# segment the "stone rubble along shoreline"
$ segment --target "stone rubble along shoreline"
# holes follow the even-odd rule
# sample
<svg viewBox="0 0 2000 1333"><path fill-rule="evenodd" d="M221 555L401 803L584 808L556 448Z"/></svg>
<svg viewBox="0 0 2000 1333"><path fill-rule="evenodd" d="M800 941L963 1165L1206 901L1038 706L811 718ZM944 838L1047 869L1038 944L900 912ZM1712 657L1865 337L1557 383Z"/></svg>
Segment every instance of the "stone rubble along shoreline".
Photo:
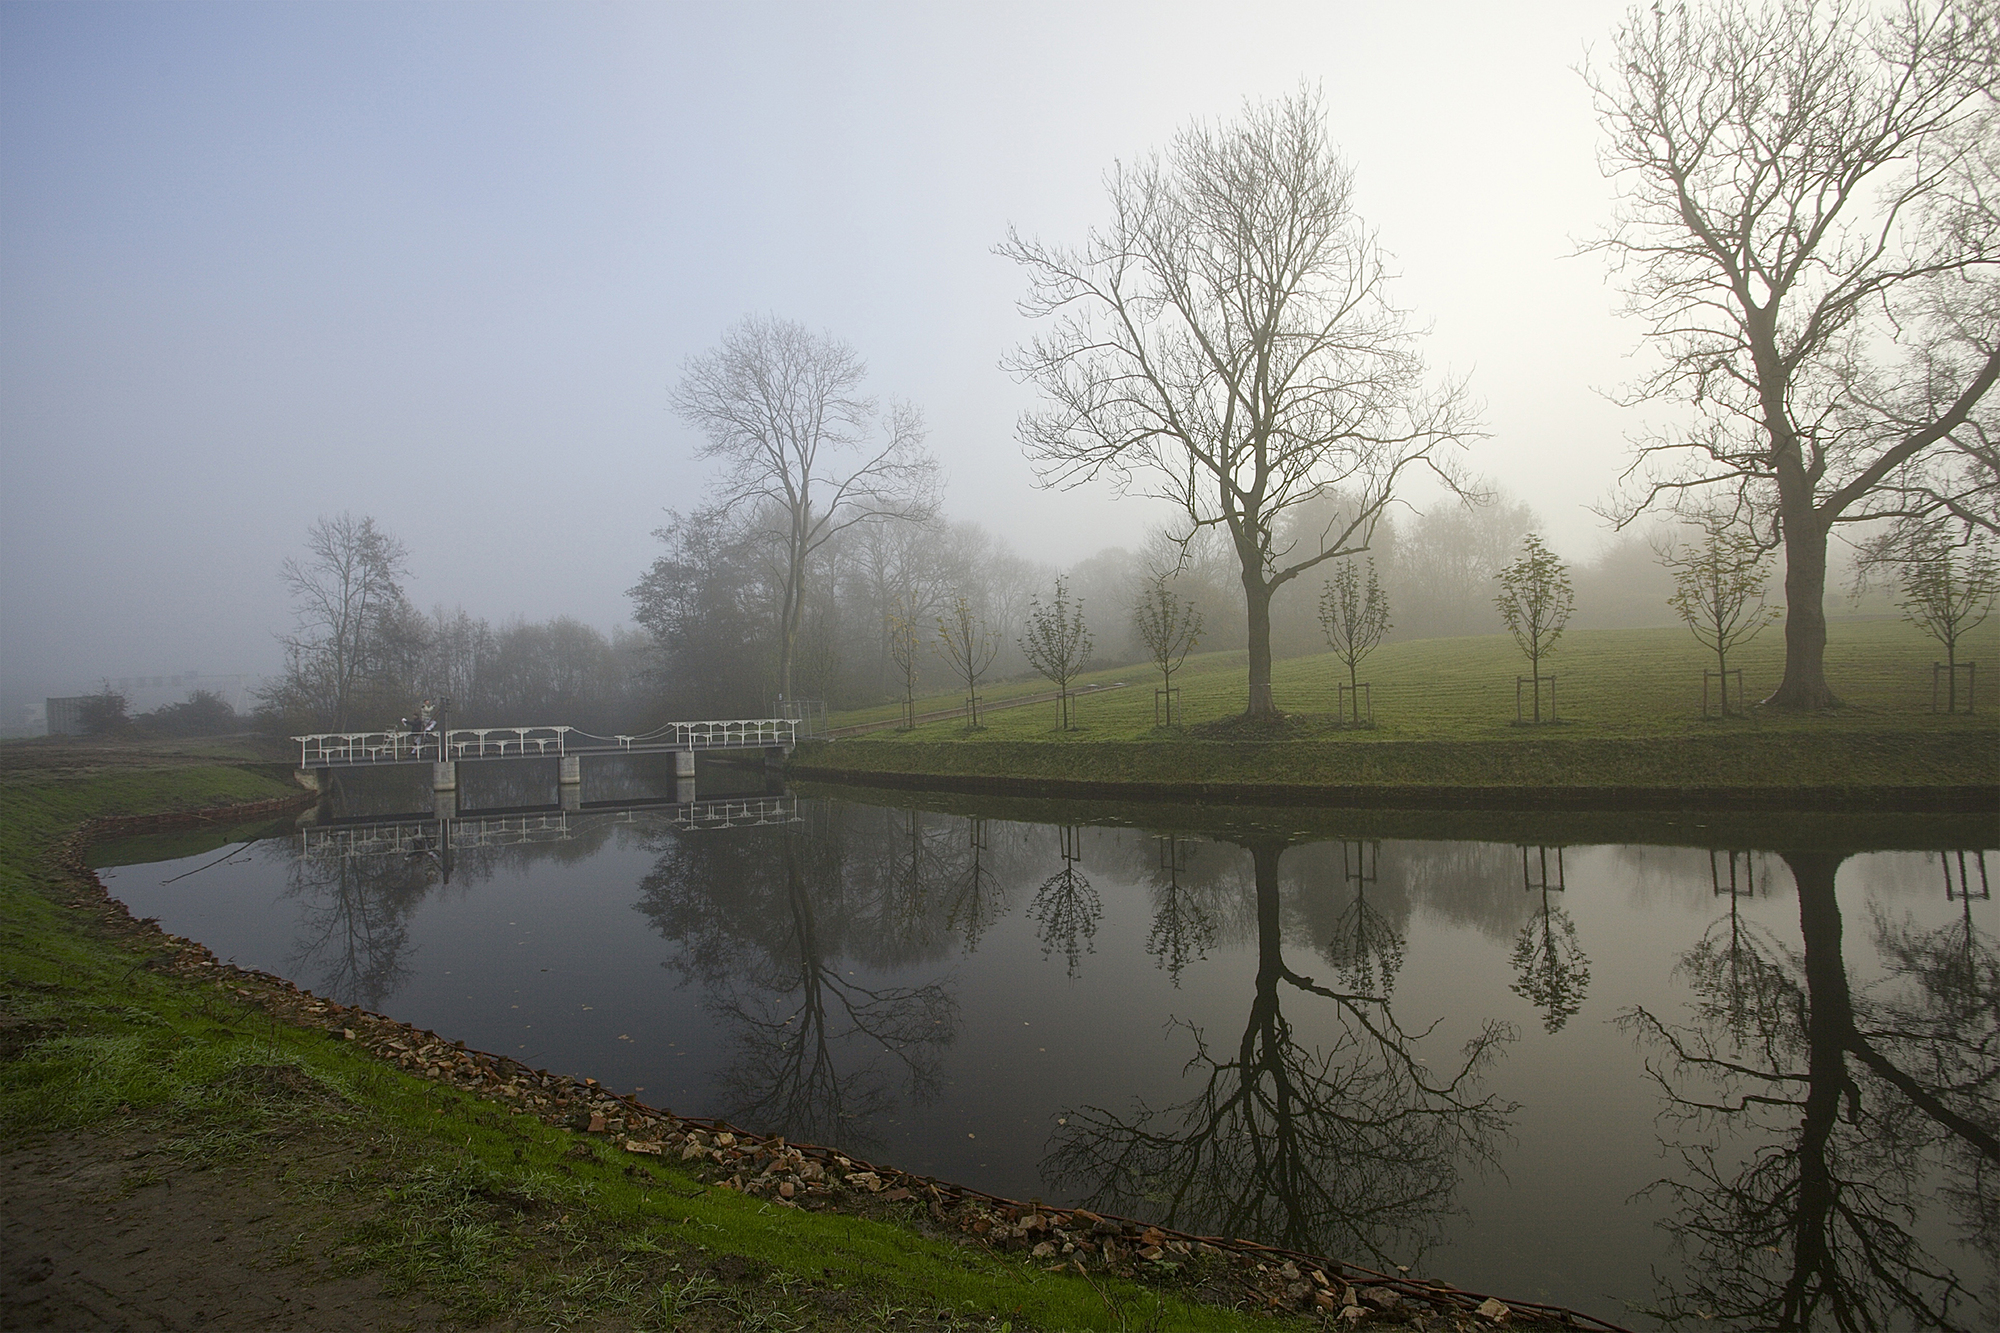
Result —
<svg viewBox="0 0 2000 1333"><path fill-rule="evenodd" d="M1627 1333L1623 1327L1564 1307L1511 1300L1238 1239L1197 1235L1090 1211L1019 1201L863 1160L835 1149L749 1133L719 1120L682 1116L606 1090L593 1078L554 1074L370 1011L323 999L274 974L223 962L201 943L163 932L152 919L138 920L103 885L85 859L90 843L112 837L230 822L299 806L291 798L189 813L101 818L83 825L63 844L57 860L82 891L68 906L96 913L115 931L168 947L168 954L147 961L147 967L211 986L274 1016L356 1045L414 1075L432 1079L584 1137L607 1142L634 1159L627 1173L641 1173L646 1159L672 1160L701 1183L784 1206L906 1222L921 1218L963 1243L1016 1253L1053 1271L1098 1272L1125 1278L1167 1277L1183 1266L1200 1263L1224 1274L1211 1291L1247 1308L1320 1317L1334 1327L1410 1324L1418 1328L1549 1327Z"/></svg>

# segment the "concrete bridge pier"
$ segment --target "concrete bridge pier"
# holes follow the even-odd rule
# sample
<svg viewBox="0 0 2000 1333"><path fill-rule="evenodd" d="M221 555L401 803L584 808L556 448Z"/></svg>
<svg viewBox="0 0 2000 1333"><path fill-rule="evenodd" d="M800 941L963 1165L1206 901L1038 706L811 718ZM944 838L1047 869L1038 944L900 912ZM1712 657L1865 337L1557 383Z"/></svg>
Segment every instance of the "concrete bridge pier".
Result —
<svg viewBox="0 0 2000 1333"><path fill-rule="evenodd" d="M677 779L675 800L678 804L687 805L693 804L696 800L696 783L692 777L682 777Z"/></svg>
<svg viewBox="0 0 2000 1333"><path fill-rule="evenodd" d="M322 770L301 768L294 771L293 775L296 782L308 792L324 795L327 790L327 780L331 776Z"/></svg>
<svg viewBox="0 0 2000 1333"><path fill-rule="evenodd" d="M581 812L581 782L564 782L559 784L558 791L560 808L566 812Z"/></svg>
<svg viewBox="0 0 2000 1333"><path fill-rule="evenodd" d="M674 751L676 778L691 779L695 776L695 753L691 748Z"/></svg>
<svg viewBox="0 0 2000 1333"><path fill-rule="evenodd" d="M457 787L456 770L456 763L447 761L433 763L433 791L455 791Z"/></svg>
<svg viewBox="0 0 2000 1333"><path fill-rule="evenodd" d="M433 798L433 817L439 820L455 820L458 816L458 794L455 788L434 789Z"/></svg>

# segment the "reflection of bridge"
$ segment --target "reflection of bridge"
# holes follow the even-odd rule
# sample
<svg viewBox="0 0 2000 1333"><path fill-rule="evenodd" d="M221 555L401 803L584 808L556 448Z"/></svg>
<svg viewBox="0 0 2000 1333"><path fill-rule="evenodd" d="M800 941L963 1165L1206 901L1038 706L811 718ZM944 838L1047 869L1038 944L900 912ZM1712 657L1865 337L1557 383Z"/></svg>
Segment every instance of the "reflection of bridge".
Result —
<svg viewBox="0 0 2000 1333"><path fill-rule="evenodd" d="M300 830L300 849L304 855L325 857L416 856L435 852L568 842L589 829L611 825L632 825L655 818L685 832L802 823L795 795L724 798L680 803L659 803L581 814L566 811L449 818L405 818L365 823L316 825Z"/></svg>
<svg viewBox="0 0 2000 1333"><path fill-rule="evenodd" d="M768 762L781 762L795 747L802 723L796 717L671 723L646 735L597 736L569 726L456 728L428 733L393 730L316 734L293 737L301 746L298 774L307 787L322 791L321 775L332 770L432 763L434 790L456 789L458 762L550 757L559 760L558 784L569 786L581 784L581 760L587 756L670 754L675 757L677 776L692 777L697 752L760 751Z"/></svg>

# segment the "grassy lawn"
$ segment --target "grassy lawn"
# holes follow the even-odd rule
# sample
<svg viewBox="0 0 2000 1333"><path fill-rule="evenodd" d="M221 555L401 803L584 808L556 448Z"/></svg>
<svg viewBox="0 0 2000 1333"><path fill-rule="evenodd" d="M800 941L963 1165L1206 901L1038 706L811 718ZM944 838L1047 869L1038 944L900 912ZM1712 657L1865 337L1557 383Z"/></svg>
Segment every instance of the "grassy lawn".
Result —
<svg viewBox="0 0 2000 1333"><path fill-rule="evenodd" d="M92 1207L159 1200L173 1224L142 1240L173 1259L172 1281L199 1292L221 1249L204 1243L248 1216L283 1216L286 1235L263 1236L259 1271L281 1292L360 1273L376 1278L399 1326L416 1298L447 1322L598 1328L1238 1329L1293 1326L1182 1298L1172 1280L1145 1288L1107 1272L1084 1276L956 1240L925 1224L919 1200L898 1207L905 1220L788 1208L700 1180L671 1158L630 1159L602 1137L547 1123L503 1099L404 1072L341 1035L341 1022L401 1030L363 1015L300 1022L301 1010L329 1011L276 982L216 967L194 948L130 919L56 864L62 839L91 816L193 809L297 794L249 749L199 754L98 751L88 762L57 762L11 745L0 749L0 1124L12 1153L57 1162L56 1174L111 1173L117 1181ZM186 855L233 835L217 830L159 836L157 849ZM1202 1285L1192 1267L1180 1279L1187 1291Z"/></svg>
<svg viewBox="0 0 2000 1333"><path fill-rule="evenodd" d="M1206 744L1204 733L1242 711L1246 685L1242 652L1198 655L1179 672L1184 726L1155 726L1153 672L1138 665L1087 675L1077 731L1058 732L1053 703L993 712L977 732L957 720L932 721L909 732L881 731L801 751L801 763L824 772L1033 776L1067 781L1467 786L1860 787L1989 786L2000 779L2000 693L1979 713L1947 715L1929 711L1933 642L1899 619L1835 621L1827 654L1828 676L1847 706L1812 717L1748 713L1725 720L1701 718L1701 671L1713 661L1683 629L1577 631L1566 637L1550 664L1557 675L1556 726L1517 726L1514 690L1525 661L1506 635L1388 643L1365 662L1361 678L1372 685L1374 727L1341 728L1334 712L1345 669L1328 653L1278 662L1273 693L1292 720L1289 739L1231 745ZM1753 701L1777 685L1784 644L1776 627L1732 658ZM1978 630L1964 655L2000 664L2000 621ZM834 725L875 719L884 709L835 716ZM1032 693L1047 682L1011 682L1006 689ZM949 707L953 697L940 693L919 707Z"/></svg>

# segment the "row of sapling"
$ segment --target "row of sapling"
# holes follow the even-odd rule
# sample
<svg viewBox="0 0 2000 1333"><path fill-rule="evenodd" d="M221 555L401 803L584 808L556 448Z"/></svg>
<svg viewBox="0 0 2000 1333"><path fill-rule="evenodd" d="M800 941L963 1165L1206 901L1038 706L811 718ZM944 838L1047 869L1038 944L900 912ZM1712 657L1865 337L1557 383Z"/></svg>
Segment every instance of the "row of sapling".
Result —
<svg viewBox="0 0 2000 1333"><path fill-rule="evenodd" d="M1081 602L1070 595L1066 579L1058 576L1050 602L1031 600L1025 633L1018 642L1030 665L1057 685L1058 722L1061 730L1073 729L1072 685L1089 661L1093 642L1083 616ZM944 613L936 618L937 650L949 664L955 681L963 687L968 730L979 729L979 682L999 651L1001 641L974 610L970 599L962 593L952 599ZM905 731L916 726L915 700L922 646L913 620L897 612L888 623L890 650L902 679Z"/></svg>

